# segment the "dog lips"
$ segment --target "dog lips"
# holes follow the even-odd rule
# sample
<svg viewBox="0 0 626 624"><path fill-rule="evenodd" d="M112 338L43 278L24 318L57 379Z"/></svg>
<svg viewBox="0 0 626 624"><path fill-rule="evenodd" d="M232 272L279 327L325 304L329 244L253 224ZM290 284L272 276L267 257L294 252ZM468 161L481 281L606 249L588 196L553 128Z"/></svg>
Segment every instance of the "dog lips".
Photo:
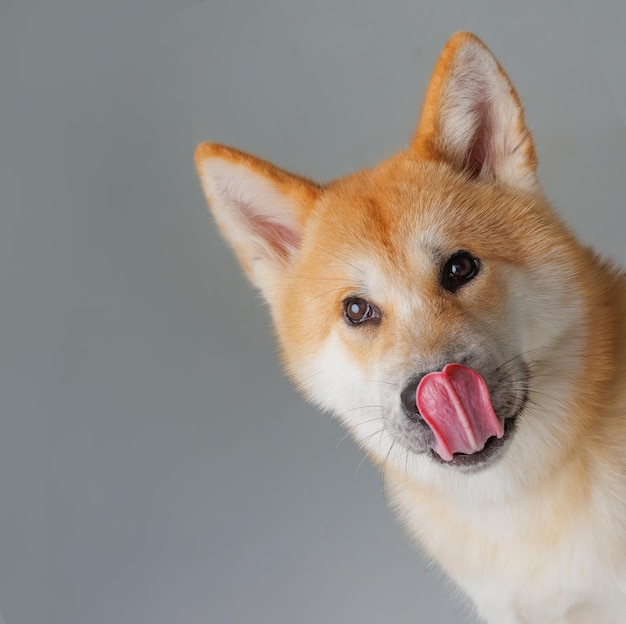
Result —
<svg viewBox="0 0 626 624"><path fill-rule="evenodd" d="M420 413L435 435L436 441L434 451L445 461L452 461L454 453L472 454L483 449L488 439L493 436L500 438L504 435L503 427L494 412L486 384L481 375L472 369L458 364L449 364L441 371L428 374L419 383L416 393L416 403Z"/></svg>

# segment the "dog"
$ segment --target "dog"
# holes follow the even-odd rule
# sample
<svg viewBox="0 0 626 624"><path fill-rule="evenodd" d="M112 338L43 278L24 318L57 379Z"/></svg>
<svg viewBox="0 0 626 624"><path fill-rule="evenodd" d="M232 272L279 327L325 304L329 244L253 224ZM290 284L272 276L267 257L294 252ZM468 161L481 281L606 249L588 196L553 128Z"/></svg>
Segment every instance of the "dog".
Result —
<svg viewBox="0 0 626 624"><path fill-rule="evenodd" d="M506 73L482 41L470 33L456 33L445 45L429 83L416 133L409 147L375 166L322 185L230 147L205 142L196 149L196 163L203 189L220 230L233 247L245 272L269 305L286 371L307 398L337 416L375 463L384 469L386 495L411 536L474 603L479 619L493 624L626 623L626 275L579 242L547 202L540 189L535 150L519 98Z"/></svg>

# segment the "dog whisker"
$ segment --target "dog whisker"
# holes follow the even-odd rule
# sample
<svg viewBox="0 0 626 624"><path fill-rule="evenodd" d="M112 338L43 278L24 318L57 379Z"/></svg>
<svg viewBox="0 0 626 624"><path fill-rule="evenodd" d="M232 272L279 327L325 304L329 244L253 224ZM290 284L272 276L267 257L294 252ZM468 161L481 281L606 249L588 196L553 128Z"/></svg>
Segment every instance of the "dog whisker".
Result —
<svg viewBox="0 0 626 624"><path fill-rule="evenodd" d="M391 443L382 466L381 473L381 488L384 493L385 491L385 482L387 466L392 452L398 441L395 437Z"/></svg>
<svg viewBox="0 0 626 624"><path fill-rule="evenodd" d="M367 409L376 410L376 409L383 410L386 408L382 405L378 405L374 404L375 405L369 405L359 406L343 411L343 414L347 414L356 411L363 409Z"/></svg>

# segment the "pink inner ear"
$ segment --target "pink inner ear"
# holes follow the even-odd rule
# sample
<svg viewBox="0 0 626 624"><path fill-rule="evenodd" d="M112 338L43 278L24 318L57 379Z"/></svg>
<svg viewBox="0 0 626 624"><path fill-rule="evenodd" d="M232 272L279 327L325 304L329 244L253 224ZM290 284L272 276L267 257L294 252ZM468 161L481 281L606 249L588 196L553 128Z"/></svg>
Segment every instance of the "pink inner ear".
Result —
<svg viewBox="0 0 626 624"><path fill-rule="evenodd" d="M288 259L292 251L298 249L301 243L301 236L292 228L288 226L266 218L259 214L254 212L250 207L244 205L240 205L241 210L250 225L252 231L266 242L277 255L283 259Z"/></svg>
<svg viewBox="0 0 626 624"><path fill-rule="evenodd" d="M492 164L492 134L494 130L490 112L490 106L485 100L479 101L475 109L477 124L474 135L471 140L465 162L465 168L469 173L472 178L478 177L483 170L489 168Z"/></svg>

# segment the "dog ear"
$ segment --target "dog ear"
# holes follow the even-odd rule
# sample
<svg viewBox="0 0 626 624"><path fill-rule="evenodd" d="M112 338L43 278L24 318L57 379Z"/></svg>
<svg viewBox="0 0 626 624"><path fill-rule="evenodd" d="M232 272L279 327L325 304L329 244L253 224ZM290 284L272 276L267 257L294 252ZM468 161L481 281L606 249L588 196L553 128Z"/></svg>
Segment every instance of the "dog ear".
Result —
<svg viewBox="0 0 626 624"><path fill-rule="evenodd" d="M526 126L519 97L499 63L483 43L471 33L457 33L447 43L435 67L425 99L419 125L410 149L420 157L445 162L473 177L500 182L524 190L533 190L538 188L536 155L531 135Z"/></svg>
<svg viewBox="0 0 626 624"><path fill-rule="evenodd" d="M316 200L320 190L314 183L279 169L267 162L232 148L204 142L196 148L195 161L202 185L210 207L220 229L235 251L241 264L252 283L260 289L267 298L268 293L298 252L302 238L302 227L306 216Z"/></svg>

